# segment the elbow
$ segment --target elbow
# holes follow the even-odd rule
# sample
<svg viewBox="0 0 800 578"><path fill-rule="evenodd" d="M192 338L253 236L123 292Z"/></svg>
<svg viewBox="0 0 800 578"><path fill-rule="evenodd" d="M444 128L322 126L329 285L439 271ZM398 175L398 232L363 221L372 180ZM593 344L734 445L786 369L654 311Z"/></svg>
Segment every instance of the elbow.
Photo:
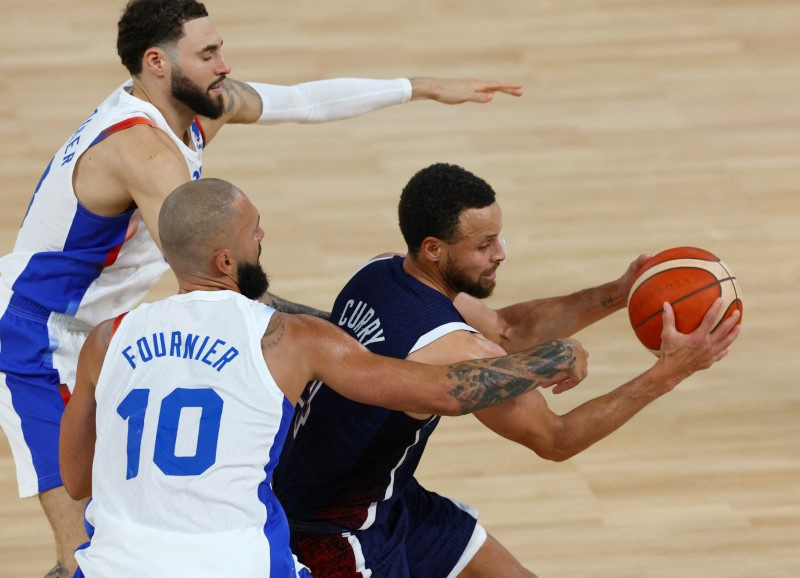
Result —
<svg viewBox="0 0 800 578"><path fill-rule="evenodd" d="M471 413L471 410L460 403L456 398L448 396L447 398L443 399L437 404L437 408L433 413L442 416L449 416L453 417L468 414L466 413Z"/></svg>
<svg viewBox="0 0 800 578"><path fill-rule="evenodd" d="M62 447L60 450L60 471L63 486L69 496L74 500L81 500L91 496L91 461L88 465L88 468L84 468L76 455L68 452Z"/></svg>
<svg viewBox="0 0 800 578"><path fill-rule="evenodd" d="M91 493L91 484L84 481L76 480L67 475L62 472L62 479L66 492L73 500L78 501L90 497Z"/></svg>
<svg viewBox="0 0 800 578"><path fill-rule="evenodd" d="M562 427L547 437L527 438L519 442L533 451L543 459L554 462L563 462L577 455L583 448L576 445L573 441L569 439Z"/></svg>
<svg viewBox="0 0 800 578"><path fill-rule="evenodd" d="M575 453L569 452L564 452L553 448L546 451L542 451L536 452L540 457L549 461L558 462L563 462L567 460L575 455Z"/></svg>
<svg viewBox="0 0 800 578"><path fill-rule="evenodd" d="M569 459L578 453L567 448L562 448L555 444L546 444L544 445L540 443L532 444L521 442L521 443L530 449L541 458L553 462L563 462Z"/></svg>

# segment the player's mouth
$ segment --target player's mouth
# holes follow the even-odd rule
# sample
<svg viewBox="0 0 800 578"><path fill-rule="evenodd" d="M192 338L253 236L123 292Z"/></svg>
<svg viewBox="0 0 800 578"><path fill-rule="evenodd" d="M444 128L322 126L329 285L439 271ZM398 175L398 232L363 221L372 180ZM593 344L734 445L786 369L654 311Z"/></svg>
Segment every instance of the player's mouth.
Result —
<svg viewBox="0 0 800 578"><path fill-rule="evenodd" d="M223 77L209 87L209 91L212 92L216 93L220 93L222 92L222 88L226 78L224 77Z"/></svg>
<svg viewBox="0 0 800 578"><path fill-rule="evenodd" d="M497 272L497 268L495 266L495 268L483 275L482 276L483 279L490 281L495 281Z"/></svg>

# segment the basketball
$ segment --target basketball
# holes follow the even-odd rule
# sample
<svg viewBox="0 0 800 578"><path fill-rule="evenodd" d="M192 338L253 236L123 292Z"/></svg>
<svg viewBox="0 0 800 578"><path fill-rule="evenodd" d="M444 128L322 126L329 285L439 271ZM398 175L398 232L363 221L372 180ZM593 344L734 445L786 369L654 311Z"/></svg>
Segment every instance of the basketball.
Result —
<svg viewBox="0 0 800 578"><path fill-rule="evenodd" d="M670 302L674 310L677 331L689 334L699 326L705 314L717 298L722 297L725 301L722 310L715 322L714 327L738 309L740 313L739 323L741 322L742 294L735 276L729 267L711 252L696 247L677 247L660 252L646 261L639 271L628 295L628 312L631 325L640 342L655 355L660 351L661 341L663 302Z"/></svg>

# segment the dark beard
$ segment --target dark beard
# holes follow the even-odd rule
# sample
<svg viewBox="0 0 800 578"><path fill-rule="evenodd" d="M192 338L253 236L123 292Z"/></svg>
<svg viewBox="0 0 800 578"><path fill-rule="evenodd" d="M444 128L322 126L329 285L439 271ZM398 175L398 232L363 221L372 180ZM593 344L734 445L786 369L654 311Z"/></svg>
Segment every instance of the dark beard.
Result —
<svg viewBox="0 0 800 578"><path fill-rule="evenodd" d="M494 282L488 285L473 281L465 276L462 271L453 266L449 262L444 268L442 273L445 281L454 289L458 292L462 292L478 299L484 299L491 296L495 286Z"/></svg>
<svg viewBox="0 0 800 578"><path fill-rule="evenodd" d="M253 263L240 262L237 267L238 285L239 290L242 295L250 299L258 299L266 293L269 287L268 277L260 263L251 264Z"/></svg>
<svg viewBox="0 0 800 578"><path fill-rule="evenodd" d="M190 108L195 114L212 119L218 119L224 111L224 101L222 97L218 98L214 98L190 81L187 77L183 75L181 69L176 69L172 77L171 88L172 97Z"/></svg>

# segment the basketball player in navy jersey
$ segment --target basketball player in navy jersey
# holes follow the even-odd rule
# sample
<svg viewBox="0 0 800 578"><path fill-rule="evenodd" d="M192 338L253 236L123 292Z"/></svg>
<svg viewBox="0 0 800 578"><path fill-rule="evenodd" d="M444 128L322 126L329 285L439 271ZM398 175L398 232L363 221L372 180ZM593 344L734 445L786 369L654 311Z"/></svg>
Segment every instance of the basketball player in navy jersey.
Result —
<svg viewBox="0 0 800 578"><path fill-rule="evenodd" d="M300 400L274 480L274 488L287 513L291 527L293 550L316 577L442 578L451 576L516 577L533 575L477 523L475 509L424 489L413 476L428 440L440 418L434 414L392 411L346 399L323 383L311 383ZM634 261L618 280L564 297L534 300L493 311L480 301L493 293L499 265L506 259L501 240L501 210L488 183L456 165L436 164L418 172L404 188L399 205L399 220L408 255L379 257L363 266L346 285L334 303L330 319L375 352L384 355L435 364L500 355L571 334L624 307L627 294L644 256ZM660 357L652 367L626 384L561 416L551 411L541 393L535 390L504 404L474 413L492 431L526 446L546 459L563 460L581 451L619 427L650 402L674 388L681 380L723 358L739 332L732 319L712 334L713 317L722 305L719 300L698 330L685 336L675 330L672 308L665 304L663 344Z"/></svg>
<svg viewBox="0 0 800 578"><path fill-rule="evenodd" d="M241 191L226 181L206 178L179 186L165 201L159 219L163 251L178 280L181 294L152 303L100 324L87 339L80 356L74 393L62 419L61 453L62 473L67 490L76 498L92 497L85 514L92 531L91 542L77 552L81 576L144 576L155 578L219 576L285 578L308 575L292 560L286 518L270 487L271 477L298 398L310 380L323 380L342 394L362 402L407 411L459 415L499 403L536 386L571 387L586 375L586 353L577 341L562 338L513 356L439 366L414 363L375 355L328 321L306 315L286 315L254 300L268 288L267 278L258 262L263 236L258 211Z"/></svg>
<svg viewBox="0 0 800 578"><path fill-rule="evenodd" d="M178 185L202 174L202 152L226 124L318 123L351 117L412 100L427 99L449 104L489 102L497 91L519 96L520 86L472 79L404 78L391 80L333 79L288 86L241 82L228 77L232 70L223 56L222 39L203 5L195 0L134 0L128 4L118 24L117 51L131 78L94 109L57 152L45 170L29 206L12 253L0 259L0 398L0 423L9 440L15 461L20 497L38 495L54 531L58 561L52 575L71 575L74 565L72 550L86 539L81 519L84 504L71 501L62 489L57 457L58 429L61 414L72 389L78 351L89 330L100 321L136 305L166 269L158 245L157 215L163 199ZM285 311L312 311L267 294L264 300Z"/></svg>

